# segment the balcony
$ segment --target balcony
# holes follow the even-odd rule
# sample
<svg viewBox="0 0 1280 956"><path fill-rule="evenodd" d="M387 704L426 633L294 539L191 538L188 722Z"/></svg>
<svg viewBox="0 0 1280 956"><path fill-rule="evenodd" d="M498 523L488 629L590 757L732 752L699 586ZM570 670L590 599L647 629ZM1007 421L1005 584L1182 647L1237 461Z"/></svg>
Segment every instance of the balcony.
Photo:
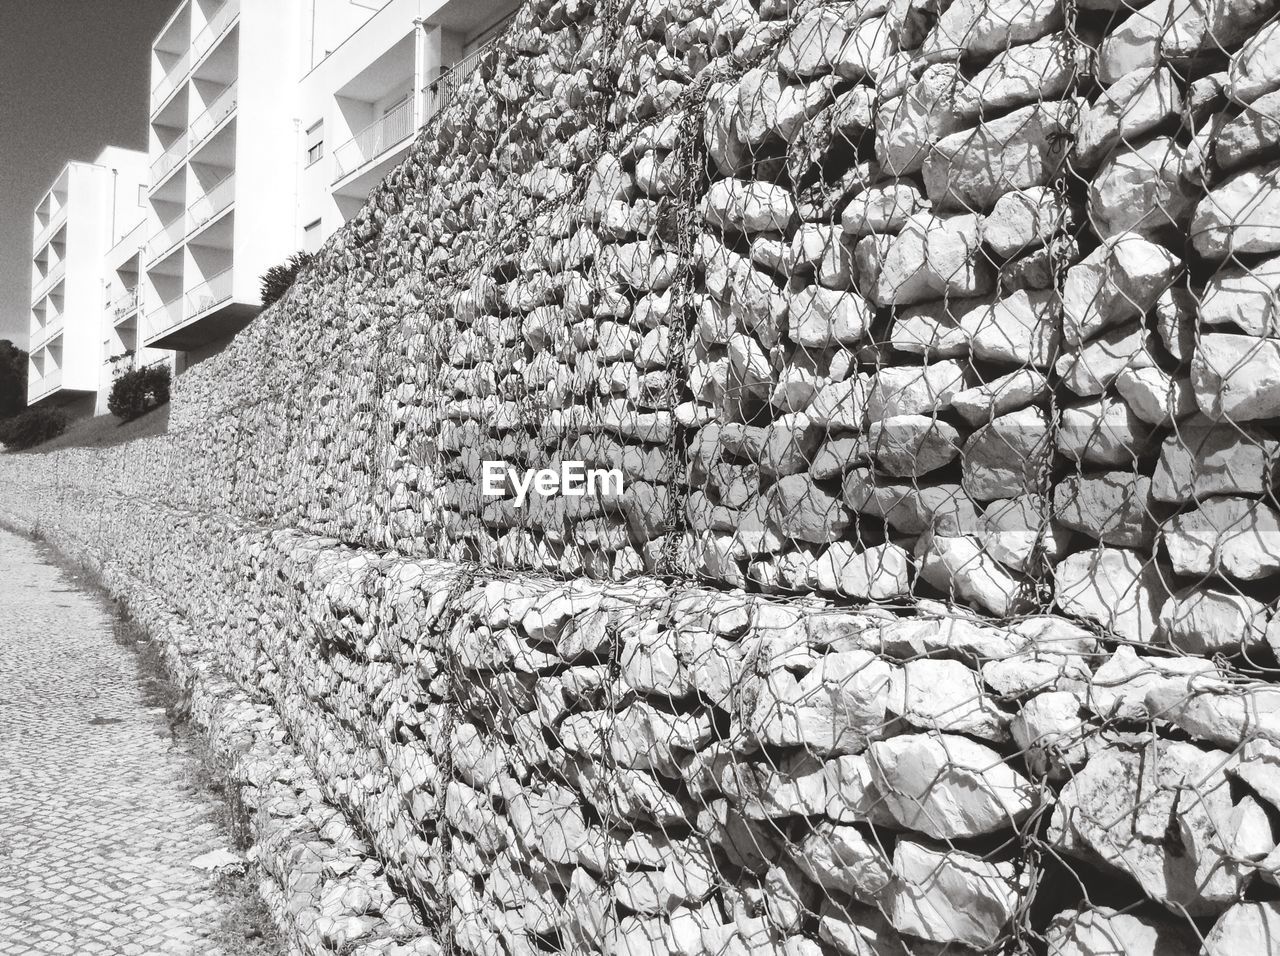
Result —
<svg viewBox="0 0 1280 956"><path fill-rule="evenodd" d="M153 89L151 97L153 115L185 81L192 65L192 51L188 50L179 57Z"/></svg>
<svg viewBox="0 0 1280 956"><path fill-rule="evenodd" d="M152 174L151 186L153 190L161 184L163 179L184 159L192 142L192 138L189 133L183 133L156 159L151 168Z"/></svg>
<svg viewBox="0 0 1280 956"><path fill-rule="evenodd" d="M149 332L153 337L169 330L180 324L183 320L183 297L180 295L149 312L146 317Z"/></svg>
<svg viewBox="0 0 1280 956"><path fill-rule="evenodd" d="M216 12L193 42L191 54L193 65L198 63L203 57L232 26L240 13L240 0L228 0Z"/></svg>
<svg viewBox="0 0 1280 956"><path fill-rule="evenodd" d="M31 335L28 350L33 352L49 341L62 331L64 327L64 316L60 314L51 318Z"/></svg>
<svg viewBox="0 0 1280 956"><path fill-rule="evenodd" d="M63 380L63 372L61 368L56 368L48 371L45 375L29 384L28 404L33 403L51 394L61 388Z"/></svg>
<svg viewBox="0 0 1280 956"><path fill-rule="evenodd" d="M503 28L515 17L513 13L504 23L500 24L494 37L456 62L436 79L423 88L424 105L423 120L424 124L447 107L461 89L478 70L483 59L505 32Z"/></svg>
<svg viewBox="0 0 1280 956"><path fill-rule="evenodd" d="M335 167L334 184L355 171L373 161L410 136L413 131L411 98L407 98L334 151Z"/></svg>
<svg viewBox="0 0 1280 956"><path fill-rule="evenodd" d="M33 249L38 250L44 246L67 220L67 206L63 205L54 211L49 221L36 235L33 242Z"/></svg>
<svg viewBox="0 0 1280 956"><path fill-rule="evenodd" d="M108 311L111 316L113 324L123 320L130 314L138 309L139 305L138 288L133 288L124 292L111 301L108 307Z"/></svg>
<svg viewBox="0 0 1280 956"><path fill-rule="evenodd" d="M186 318L193 318L231 299L233 288L233 269L227 269L187 292L185 314Z"/></svg>
<svg viewBox="0 0 1280 956"><path fill-rule="evenodd" d="M147 257L149 263L153 263L160 259L183 239L187 233L185 217L180 215L171 222L163 226L152 236L147 245Z"/></svg>
<svg viewBox="0 0 1280 956"><path fill-rule="evenodd" d="M235 177L233 172L212 187L202 196L191 205L189 212L189 233L194 233L232 205L235 197Z"/></svg>
<svg viewBox="0 0 1280 956"><path fill-rule="evenodd" d="M66 276L66 260L61 260L50 268L49 272L34 285L32 292L33 301L40 298L59 281Z"/></svg>
<svg viewBox="0 0 1280 956"><path fill-rule="evenodd" d="M237 87L234 83L227 89L199 116L191 123L189 146L193 150L228 117L235 111L238 102Z"/></svg>

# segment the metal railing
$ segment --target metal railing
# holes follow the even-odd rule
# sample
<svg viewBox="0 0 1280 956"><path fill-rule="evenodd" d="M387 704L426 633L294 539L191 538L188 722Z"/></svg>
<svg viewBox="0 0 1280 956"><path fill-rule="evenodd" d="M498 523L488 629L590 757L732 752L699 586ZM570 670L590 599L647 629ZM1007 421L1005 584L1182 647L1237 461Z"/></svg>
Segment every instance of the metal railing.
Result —
<svg viewBox="0 0 1280 956"><path fill-rule="evenodd" d="M154 262L171 249L185 237L187 231L186 226L186 218L180 215L169 223L161 227L149 240L147 245L148 257L148 262Z"/></svg>
<svg viewBox="0 0 1280 956"><path fill-rule="evenodd" d="M233 269L228 269L211 277L203 283L190 290L186 297L185 318L192 318L231 298L233 290Z"/></svg>
<svg viewBox="0 0 1280 956"><path fill-rule="evenodd" d="M180 295L147 313L146 321L149 339L182 323L184 316L184 297Z"/></svg>
<svg viewBox="0 0 1280 956"><path fill-rule="evenodd" d="M165 150L152 164L152 189L159 185L162 179L179 164L186 155L191 142L190 132L182 134L172 143Z"/></svg>
<svg viewBox="0 0 1280 956"><path fill-rule="evenodd" d="M29 351L42 346L63 330L64 326L64 317L61 313L51 318L32 335L29 344Z"/></svg>
<svg viewBox="0 0 1280 956"><path fill-rule="evenodd" d="M67 220L67 206L64 204L54 211L49 221L35 237L32 248L41 249L46 243Z"/></svg>
<svg viewBox="0 0 1280 956"><path fill-rule="evenodd" d="M235 176L232 172L214 185L202 196L191 204L189 211L188 231L193 232L207 223L233 203L235 196Z"/></svg>
<svg viewBox="0 0 1280 956"><path fill-rule="evenodd" d="M218 40L230 27L240 12L240 0L228 0L215 13L192 43L192 53L193 65L198 64L202 57L215 45Z"/></svg>
<svg viewBox="0 0 1280 956"><path fill-rule="evenodd" d="M63 370L59 368L54 368L30 384L28 402L29 404L48 395L62 386L63 378Z"/></svg>
<svg viewBox="0 0 1280 956"><path fill-rule="evenodd" d="M353 171L372 161L409 136L413 131L411 98L407 98L359 132L352 138L334 151L335 169L334 182L338 181Z"/></svg>
<svg viewBox="0 0 1280 956"><path fill-rule="evenodd" d="M238 102L238 89L234 82L202 113L190 124L189 145L192 151L218 126L235 110Z"/></svg>
<svg viewBox="0 0 1280 956"><path fill-rule="evenodd" d="M139 305L138 288L133 288L125 291L114 298L108 306L108 310L114 321L118 321L137 309Z"/></svg>
<svg viewBox="0 0 1280 956"><path fill-rule="evenodd" d="M178 59L157 84L152 88L152 115L165 104L174 91L185 81L192 65L192 50L187 50Z"/></svg>
<svg viewBox="0 0 1280 956"><path fill-rule="evenodd" d="M507 26L515 19L519 9L513 11L493 28L492 36L478 47L451 65L434 80L426 84L421 91L423 96L423 113L420 124L425 123L446 107L464 85L477 71L484 56L494 47L504 34Z"/></svg>
<svg viewBox="0 0 1280 956"><path fill-rule="evenodd" d="M65 259L57 262L50 269L33 287L33 299L38 299L43 295L65 276L66 268Z"/></svg>

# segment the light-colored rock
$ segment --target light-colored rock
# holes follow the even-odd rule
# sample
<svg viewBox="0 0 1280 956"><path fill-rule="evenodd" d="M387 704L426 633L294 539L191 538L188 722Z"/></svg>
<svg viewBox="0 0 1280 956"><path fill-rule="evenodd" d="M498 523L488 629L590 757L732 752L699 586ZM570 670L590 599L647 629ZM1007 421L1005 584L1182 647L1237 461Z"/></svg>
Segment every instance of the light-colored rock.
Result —
<svg viewBox="0 0 1280 956"><path fill-rule="evenodd" d="M1097 400L1062 409L1054 438L1057 450L1070 459L1085 465L1133 468L1138 457L1145 453L1151 444L1152 428L1134 413L1123 400L1105 396Z"/></svg>
<svg viewBox="0 0 1280 956"><path fill-rule="evenodd" d="M788 335L792 342L807 348L830 348L840 344L853 344L864 336L873 317L864 299L857 294L815 286L808 286L789 297L787 310L788 322Z"/></svg>
<svg viewBox="0 0 1280 956"><path fill-rule="evenodd" d="M894 879L882 904L897 931L940 944L956 943L981 949L992 946L1001 938L1013 917L1020 894L1014 864L1005 862L991 862L957 850L935 849L903 838L895 847L893 865Z"/></svg>
<svg viewBox="0 0 1280 956"><path fill-rule="evenodd" d="M1106 906L1088 910L1068 910L1054 916L1045 934L1051 956L1106 956L1110 954L1129 956L1196 956L1200 951L1198 938L1192 929L1173 919L1121 913ZM1242 951L1234 950L1236 956Z"/></svg>
<svg viewBox="0 0 1280 956"><path fill-rule="evenodd" d="M886 719L891 668L887 663L868 652L855 650L823 656L806 675L798 679L787 670L777 669L763 677L750 719L750 727L763 743L780 746L804 746L812 753L835 755L860 753L866 746L870 737L878 733Z"/></svg>
<svg viewBox="0 0 1280 956"><path fill-rule="evenodd" d="M1198 195L1192 192L1182 179L1184 158L1182 149L1169 137L1159 137L1136 148L1118 152L1095 173L1090 183L1089 198L1089 216L1100 237L1104 239L1130 234L1151 238L1183 229Z"/></svg>
<svg viewBox="0 0 1280 956"><path fill-rule="evenodd" d="M979 519L973 502L960 486L947 483L895 482L876 475L868 468L854 468L844 477L843 498L854 511L882 518L892 527L905 534L918 535L933 527L943 534L960 535L970 533L979 526Z"/></svg>
<svg viewBox="0 0 1280 956"><path fill-rule="evenodd" d="M715 227L748 233L785 231L792 222L796 214L794 201L789 192L779 186L757 181L748 182L738 179L723 179L713 184L707 194L704 204L704 214L708 223Z"/></svg>
<svg viewBox="0 0 1280 956"><path fill-rule="evenodd" d="M991 115L1024 105L1060 97L1068 88L1074 75L1088 69L1083 49L1070 41L1064 33L1059 32L1028 43L1002 48L992 60L959 90L959 103L966 117L976 118L980 115Z"/></svg>
<svg viewBox="0 0 1280 956"><path fill-rule="evenodd" d="M1227 910L1218 920L1205 938L1203 952L1207 956L1240 956L1245 953L1257 952L1261 953L1275 949L1280 938L1280 905L1274 901L1260 902L1241 902Z"/></svg>
<svg viewBox="0 0 1280 956"><path fill-rule="evenodd" d="M890 865L879 846L869 842L858 828L822 821L790 852L794 862L809 879L826 890L849 894L866 903L876 903L891 880Z"/></svg>
<svg viewBox="0 0 1280 956"><path fill-rule="evenodd" d="M1252 652L1265 646L1266 610L1260 602L1248 596L1196 585L1175 593L1165 604L1160 613L1159 624L1161 639L1187 654L1209 657L1221 653L1231 656Z"/></svg>
<svg viewBox="0 0 1280 956"><path fill-rule="evenodd" d="M980 218L975 215L939 217L926 211L908 217L883 258L871 297L878 306L905 305L947 296L962 298L982 295L991 290L992 280L990 271L981 255Z"/></svg>
<svg viewBox="0 0 1280 956"><path fill-rule="evenodd" d="M951 360L943 360L923 366L884 367L873 376L867 386L866 412L868 423L903 415L928 415L945 409L949 406L952 396L967 386L967 370L964 363Z"/></svg>
<svg viewBox="0 0 1280 956"><path fill-rule="evenodd" d="M1047 368L1058 348L1061 311L1056 293L1019 290L987 307L972 310L965 315L962 321L973 354L983 360L1005 364Z"/></svg>
<svg viewBox="0 0 1280 956"><path fill-rule="evenodd" d="M1141 316L1153 307L1178 274L1181 263L1171 252L1137 235L1123 233L1104 242L1081 262L1069 269L1063 291L1064 339L1068 346L1077 346L1106 328Z"/></svg>
<svg viewBox="0 0 1280 956"><path fill-rule="evenodd" d="M981 211L991 210L1000 197L1011 190L1047 185L1057 174L1065 162L1064 151L1056 144L1070 121L1070 105L1064 101L1052 101L1021 108L1007 115L980 125L976 129L954 133L939 140L926 158L922 169L927 195L936 208Z"/></svg>
<svg viewBox="0 0 1280 956"><path fill-rule="evenodd" d="M1182 512L1167 521L1161 531L1161 541L1167 550L1174 573L1189 575L1225 574L1238 580L1251 581L1265 579L1280 572L1280 514L1261 501L1237 497L1217 497L1202 501L1198 509Z"/></svg>
<svg viewBox="0 0 1280 956"><path fill-rule="evenodd" d="M1194 248L1205 258L1220 259L1232 254L1262 253L1280 250L1280 166L1272 165L1245 170L1231 177L1211 190L1196 206L1190 225L1190 235Z"/></svg>
<svg viewBox="0 0 1280 956"><path fill-rule="evenodd" d="M927 209L927 202L913 184L905 179L870 188L856 195L845 207L841 214L842 228L846 236L859 237L867 235L897 232L906 222L909 217Z"/></svg>
<svg viewBox="0 0 1280 956"><path fill-rule="evenodd" d="M956 93L963 84L958 67L953 64L936 64L926 68L917 80L908 87L902 96L882 101L876 108L875 150L877 159L887 173L900 176L919 171L929 151L939 139L965 128L966 122Z"/></svg>
<svg viewBox="0 0 1280 956"><path fill-rule="evenodd" d="M974 536L949 536L928 532L917 541L915 553L919 577L952 598L1001 617L1011 616L1029 610L1035 603L1034 588L988 555L980 539Z"/></svg>
<svg viewBox="0 0 1280 956"><path fill-rule="evenodd" d="M1088 686L1086 700L1092 712L1101 718L1132 722L1148 720L1149 715L1146 702L1149 692L1157 690L1178 696L1185 696L1192 681L1205 681L1217 678L1217 670L1210 660L1193 657L1160 657L1140 655L1130 646L1119 646L1109 659L1099 666Z"/></svg>
<svg viewBox="0 0 1280 956"><path fill-rule="evenodd" d="M1114 378L1116 388L1134 414L1144 421L1155 426L1167 426L1196 413L1198 407L1196 401L1193 387L1189 378L1176 378L1155 365L1143 368L1126 368ZM1144 355L1150 355L1150 351L1144 351Z"/></svg>
<svg viewBox="0 0 1280 956"><path fill-rule="evenodd" d="M1274 258L1244 268L1228 267L1219 270L1207 280L1203 293L1199 299L1198 315L1201 324L1206 326L1237 325L1243 333L1254 336L1280 336L1280 258Z"/></svg>
<svg viewBox="0 0 1280 956"><path fill-rule="evenodd" d="M1274 65L1280 55L1280 22L1272 22L1264 26L1245 42L1241 48L1232 55L1228 71L1227 89L1232 99L1240 103L1249 103L1260 96L1280 88L1280 78L1274 70Z"/></svg>
<svg viewBox="0 0 1280 956"><path fill-rule="evenodd" d="M1069 215L1055 191L1048 187L1038 186L1006 193L997 200L993 209L984 219L982 230L984 240L998 256L1008 258L1028 247L1042 244L1069 223Z"/></svg>
<svg viewBox="0 0 1280 956"><path fill-rule="evenodd" d="M1197 402L1202 412L1209 418L1237 422L1280 417L1280 338L1265 338L1249 335L1211 333L1201 335L1192 364L1191 374Z"/></svg>
<svg viewBox="0 0 1280 956"><path fill-rule="evenodd" d="M977 56L999 53L1014 45L1033 41L1050 33L1062 24L1062 13L1060 8L1047 0L1021 3L1016 0L959 0L947 8L921 46L920 55L931 60L947 58L960 53Z"/></svg>
<svg viewBox="0 0 1280 956"><path fill-rule="evenodd" d="M1105 544L1131 548L1150 548L1155 536L1156 520L1150 495L1150 479L1138 473L1119 471L1099 474L1068 475L1054 487L1054 519L1064 527L1080 531Z"/></svg>
<svg viewBox="0 0 1280 956"><path fill-rule="evenodd" d="M955 458L960 449L960 435L953 426L932 416L924 415L900 415L882 419L871 424L868 433L868 447L880 470L887 475L898 477L917 477L943 467Z"/></svg>
<svg viewBox="0 0 1280 956"><path fill-rule="evenodd" d="M1081 717L1082 701L1077 693L1069 691L1051 691L1037 695L1023 705L1011 725L1011 731L1018 746L1023 753L1029 771L1036 776L1045 776L1052 780L1065 780L1088 759L1089 753L1098 745L1097 728Z"/></svg>
<svg viewBox="0 0 1280 956"><path fill-rule="evenodd" d="M923 659L907 662L892 674L889 709L917 728L968 735L995 742L1008 740L1009 717L993 704L984 691L979 674L959 661Z"/></svg>
<svg viewBox="0 0 1280 956"><path fill-rule="evenodd" d="M991 501L987 503L981 518L981 529L978 536L986 553L996 560L1015 571L1026 572L1037 570L1044 562L1055 563L1064 553L1070 538L1070 532L1051 520L1051 509L1038 494L1022 494L1011 498Z"/></svg>
<svg viewBox="0 0 1280 956"><path fill-rule="evenodd" d="M900 598L909 594L911 589L911 567L908 553L898 545L889 543L863 548L847 541L840 541L832 544L818 561L816 572L819 589L860 600L873 601L885 601Z"/></svg>
<svg viewBox="0 0 1280 956"><path fill-rule="evenodd" d="M1142 68L1127 74L1102 91L1097 100L1081 113L1076 140L1073 146L1073 158L1077 168L1094 169L1106 153L1122 141L1132 144L1138 142L1141 135L1161 124L1181 107L1181 96L1172 71L1166 65L1155 68Z"/></svg>
<svg viewBox="0 0 1280 956"><path fill-rule="evenodd" d="M1167 595L1159 570L1151 559L1140 552L1104 547L1072 554L1059 563L1055 571L1055 602L1063 611L1095 622L1121 639L1149 644L1155 637L1158 614Z"/></svg>
<svg viewBox="0 0 1280 956"><path fill-rule="evenodd" d="M900 736L872 743L867 753L872 777L890 812L901 825L939 839L975 836L1013 828L1034 810L1037 800L1034 789L1024 777L1004 762L998 752L965 737L935 733Z"/></svg>
<svg viewBox="0 0 1280 956"><path fill-rule="evenodd" d="M818 388L805 413L813 423L826 429L855 431L863 429L867 423L867 399L871 383L869 377L862 373L848 379L823 385Z"/></svg>
<svg viewBox="0 0 1280 956"><path fill-rule="evenodd" d="M1069 854L1096 857L1136 880L1147 895L1180 915L1199 916L1220 913L1236 900L1252 875L1252 869L1235 858L1232 796L1222 766L1222 754L1203 751L1189 743L1153 739L1140 752L1128 747L1108 747L1098 752L1063 788L1049 831L1049 841Z"/></svg>
<svg viewBox="0 0 1280 956"><path fill-rule="evenodd" d="M962 449L962 483L965 490L975 501L986 501L1012 497L1039 490L1052 454L1048 416L1037 407L1028 407L999 416L973 433Z"/></svg>
<svg viewBox="0 0 1280 956"><path fill-rule="evenodd" d="M1110 328L1077 348L1064 351L1055 362L1055 371L1064 384L1076 394L1084 397L1101 396L1124 370L1151 368L1155 366L1155 336L1138 323Z"/></svg>
<svg viewBox="0 0 1280 956"><path fill-rule="evenodd" d="M1219 131L1214 144L1214 156L1220 170L1228 171L1271 157L1280 141L1280 91L1273 91L1254 100L1243 113L1223 125Z"/></svg>
<svg viewBox="0 0 1280 956"><path fill-rule="evenodd" d="M955 393L952 397L951 406L972 426L978 427L988 423L994 418L1025 407L1040 400L1048 391L1048 381L1042 373L1034 369L1020 369L978 386Z"/></svg>
<svg viewBox="0 0 1280 956"><path fill-rule="evenodd" d="M1176 432L1164 440L1152 480L1152 497L1158 501L1180 503L1215 495L1261 496L1274 485L1280 463L1280 441L1259 426L1240 426L1227 422L1219 423L1197 417L1180 423Z"/></svg>
<svg viewBox="0 0 1280 956"><path fill-rule="evenodd" d="M809 543L821 544L839 539L846 531L851 516L840 498L825 491L806 474L792 474L782 478L769 490L766 508L771 521L775 522L781 535L788 538Z"/></svg>
<svg viewBox="0 0 1280 956"><path fill-rule="evenodd" d="M984 307L983 299L960 299L955 302L937 301L911 306L898 310L890 336L890 344L897 350L934 359L959 357L968 354L968 336L963 327L963 316L971 310Z"/></svg>
<svg viewBox="0 0 1280 956"><path fill-rule="evenodd" d="M859 79L868 74L875 76L884 61L895 51L892 30L887 20L879 17L862 19L855 3L840 6L816 8L802 18L778 52L778 68L783 74L808 79L832 73L846 79Z"/></svg>

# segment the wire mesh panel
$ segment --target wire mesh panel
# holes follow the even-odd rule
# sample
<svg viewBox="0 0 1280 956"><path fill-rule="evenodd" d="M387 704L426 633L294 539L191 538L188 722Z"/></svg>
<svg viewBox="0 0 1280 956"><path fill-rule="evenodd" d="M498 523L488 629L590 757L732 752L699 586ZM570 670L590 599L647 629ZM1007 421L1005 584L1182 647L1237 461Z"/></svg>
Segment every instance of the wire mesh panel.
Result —
<svg viewBox="0 0 1280 956"><path fill-rule="evenodd" d="M532 3L478 59L408 158L274 309L178 383L174 433L160 442L72 459L52 485L24 462L32 510L110 540L166 541L122 559L195 619L210 619L239 680L272 699L327 792L418 910L394 933L357 921L310 937L313 952L735 954L1246 953L1278 951L1280 517L1274 491L1280 439L1280 24L1274 4L1015 0L652 3ZM570 468L618 473L585 495L549 493L534 481Z"/></svg>

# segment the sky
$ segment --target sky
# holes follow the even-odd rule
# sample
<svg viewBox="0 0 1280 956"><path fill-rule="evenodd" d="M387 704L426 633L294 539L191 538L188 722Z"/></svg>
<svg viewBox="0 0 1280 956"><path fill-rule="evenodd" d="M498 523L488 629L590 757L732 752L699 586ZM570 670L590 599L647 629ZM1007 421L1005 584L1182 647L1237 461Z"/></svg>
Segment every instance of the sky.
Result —
<svg viewBox="0 0 1280 956"><path fill-rule="evenodd" d="M28 338L32 208L69 160L91 161L105 144L145 150L147 139L150 44L180 0L0 0L0 179L0 339L9 339L25 349Z"/></svg>

